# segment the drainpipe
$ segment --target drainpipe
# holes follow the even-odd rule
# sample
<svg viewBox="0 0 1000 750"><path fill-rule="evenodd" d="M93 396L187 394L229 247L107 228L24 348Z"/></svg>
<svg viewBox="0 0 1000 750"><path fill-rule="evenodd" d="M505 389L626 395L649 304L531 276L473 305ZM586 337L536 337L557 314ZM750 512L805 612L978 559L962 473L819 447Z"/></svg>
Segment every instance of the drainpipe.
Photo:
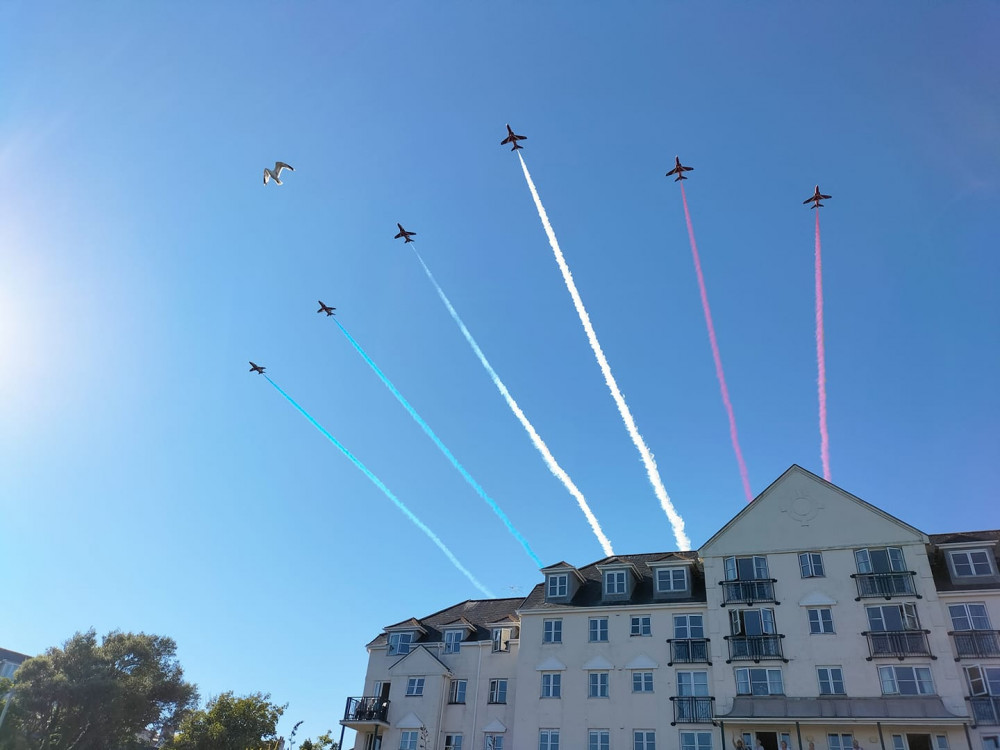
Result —
<svg viewBox="0 0 1000 750"><path fill-rule="evenodd" d="M963 727L969 748L969 750L973 750L973 748L968 724L963 723Z"/></svg>
<svg viewBox="0 0 1000 750"><path fill-rule="evenodd" d="M801 722L797 721L795 723L796 731L798 742L798 750L803 750L802 738L801 734L800 723Z"/></svg>
<svg viewBox="0 0 1000 750"><path fill-rule="evenodd" d="M724 720L723 722L720 718L719 723L721 739L721 743L720 747L722 750L726 750L726 742Z"/></svg>
<svg viewBox="0 0 1000 750"><path fill-rule="evenodd" d="M480 682L482 655L484 646L480 640L478 647L478 658L476 678L475 698L473 716L473 725L472 729L473 747L476 747L475 740L478 725L477 721L479 702L479 698L481 686Z"/></svg>
<svg viewBox="0 0 1000 750"><path fill-rule="evenodd" d="M883 734L881 722L876 722L878 731L881 748L881 750L886 750L886 747Z"/></svg>

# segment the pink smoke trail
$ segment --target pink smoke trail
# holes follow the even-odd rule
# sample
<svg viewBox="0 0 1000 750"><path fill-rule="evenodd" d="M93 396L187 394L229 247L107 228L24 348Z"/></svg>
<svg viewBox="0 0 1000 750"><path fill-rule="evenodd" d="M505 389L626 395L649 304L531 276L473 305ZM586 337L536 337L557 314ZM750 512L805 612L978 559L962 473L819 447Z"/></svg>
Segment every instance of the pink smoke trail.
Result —
<svg viewBox="0 0 1000 750"><path fill-rule="evenodd" d="M683 182L680 184L687 227L708 333L717 376L725 409L728 416L731 440L736 457L743 486L748 504L753 500L748 474L739 442L735 417L725 378L702 270Z"/></svg>
<svg viewBox="0 0 1000 750"><path fill-rule="evenodd" d="M816 300L816 336L818 371L819 418L821 441L821 455L825 480L831 481L831 476L829 450L829 438L827 424L827 410L823 308L822 271L820 225L820 212L817 208L816 213L815 238L815 278Z"/></svg>

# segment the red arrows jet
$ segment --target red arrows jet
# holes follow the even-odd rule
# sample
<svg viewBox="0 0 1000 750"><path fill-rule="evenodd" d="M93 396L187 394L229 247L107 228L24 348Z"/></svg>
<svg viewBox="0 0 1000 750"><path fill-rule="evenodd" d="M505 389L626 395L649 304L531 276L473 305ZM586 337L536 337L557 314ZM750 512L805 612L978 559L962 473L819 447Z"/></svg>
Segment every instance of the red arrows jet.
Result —
<svg viewBox="0 0 1000 750"><path fill-rule="evenodd" d="M257 365L251 361L249 363L251 366L250 372L256 372L263 375L265 372L266 367Z"/></svg>
<svg viewBox="0 0 1000 750"><path fill-rule="evenodd" d="M403 228L401 224L397 223L397 226L400 230L398 234L394 236L394 239L404 238L404 243L414 242L413 241L410 236L415 236L416 233L411 231L407 231Z"/></svg>
<svg viewBox="0 0 1000 750"><path fill-rule="evenodd" d="M675 167L666 174L666 177L677 173L677 176L674 181L684 180L689 179L683 175L683 172L693 170L693 168L681 165L680 161L678 156L675 156Z"/></svg>
<svg viewBox="0 0 1000 750"><path fill-rule="evenodd" d="M829 199L833 196L821 194L818 185L815 185L815 194L803 202L804 205L814 201L814 205L810 208L824 207L820 200Z"/></svg>
<svg viewBox="0 0 1000 750"><path fill-rule="evenodd" d="M320 308L316 313L321 313L325 312L327 316L331 316L335 315L335 307L326 306L321 300L317 302L319 302Z"/></svg>
<svg viewBox="0 0 1000 750"><path fill-rule="evenodd" d="M508 123L506 126L508 132L508 136L503 140L502 140L500 145L504 145L508 143L513 143L512 151L520 149L524 150L522 146L518 145L517 141L526 139L526 136L519 135L515 135Z"/></svg>

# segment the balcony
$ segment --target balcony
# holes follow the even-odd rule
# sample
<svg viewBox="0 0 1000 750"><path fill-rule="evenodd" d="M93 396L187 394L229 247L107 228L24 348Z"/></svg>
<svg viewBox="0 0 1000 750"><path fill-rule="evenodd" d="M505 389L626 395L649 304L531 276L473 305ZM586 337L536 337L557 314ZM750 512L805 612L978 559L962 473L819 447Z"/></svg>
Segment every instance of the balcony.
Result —
<svg viewBox="0 0 1000 750"><path fill-rule="evenodd" d="M777 579L745 579L743 580L730 580L720 581L719 584L722 588L722 599L721 606L732 604L744 604L749 607L758 602L772 602L776 604L781 604L775 600L774 584Z"/></svg>
<svg viewBox="0 0 1000 750"><path fill-rule="evenodd" d="M349 697L346 704L344 717L340 724L355 730L370 728L376 725L382 725L388 727L388 719L389 701L379 696L365 696L361 697Z"/></svg>
<svg viewBox="0 0 1000 750"><path fill-rule="evenodd" d="M901 661L910 656L937 659L930 652L927 638L928 630L903 630L901 631L866 631L862 633L868 640L870 655L866 660L870 661L874 658L897 658Z"/></svg>
<svg viewBox="0 0 1000 750"><path fill-rule="evenodd" d="M955 648L957 655L954 661L959 661L964 658L983 658L1000 657L1000 631L994 630L965 630L963 631L949 631L949 635L953 637Z"/></svg>
<svg viewBox="0 0 1000 750"><path fill-rule="evenodd" d="M671 726L681 723L705 723L714 724L713 713L713 705L714 697L681 696L669 698L673 704L674 717Z"/></svg>
<svg viewBox="0 0 1000 750"><path fill-rule="evenodd" d="M667 666L671 666L675 663L701 663L712 664L709 658L708 644L710 639L704 638L693 638L689 639L668 639L667 642L670 646L670 661Z"/></svg>
<svg viewBox="0 0 1000 750"><path fill-rule="evenodd" d="M992 696L977 697L965 698L970 701L973 719L973 727L980 725L993 726L1000 725L1000 697Z"/></svg>
<svg viewBox="0 0 1000 750"><path fill-rule="evenodd" d="M769 635L756 635L752 636L732 635L725 637L729 645L729 658L726 663L730 663L734 661L751 661L758 663L763 660L778 660L787 662L783 655L781 640L785 636L780 634L771 634Z"/></svg>
<svg viewBox="0 0 1000 750"><path fill-rule="evenodd" d="M881 573L857 573L852 575L856 583L858 594L855 600L878 598L889 600L895 597L911 597L922 598L915 590L913 580L916 575L915 571L905 571L901 572Z"/></svg>

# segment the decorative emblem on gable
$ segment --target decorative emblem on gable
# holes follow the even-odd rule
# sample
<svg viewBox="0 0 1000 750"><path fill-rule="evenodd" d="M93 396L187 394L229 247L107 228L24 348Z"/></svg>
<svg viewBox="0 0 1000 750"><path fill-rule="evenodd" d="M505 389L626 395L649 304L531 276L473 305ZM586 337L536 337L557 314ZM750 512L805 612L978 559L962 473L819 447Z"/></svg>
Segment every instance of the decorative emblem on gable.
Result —
<svg viewBox="0 0 1000 750"><path fill-rule="evenodd" d="M800 495L800 496L785 502L782 512L786 513L790 518L804 526L810 525L810 522L815 519L823 508L823 503L806 495Z"/></svg>

